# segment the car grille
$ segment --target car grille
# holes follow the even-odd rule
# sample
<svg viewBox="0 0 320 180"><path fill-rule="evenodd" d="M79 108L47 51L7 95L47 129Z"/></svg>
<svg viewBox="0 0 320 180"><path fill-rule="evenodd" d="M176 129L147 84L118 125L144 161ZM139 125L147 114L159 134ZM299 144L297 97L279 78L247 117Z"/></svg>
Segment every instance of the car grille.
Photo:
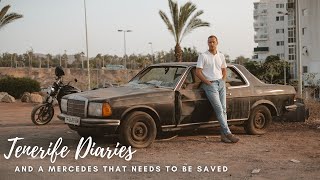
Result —
<svg viewBox="0 0 320 180"><path fill-rule="evenodd" d="M70 115L80 117L85 117L85 101L69 99L67 103L67 114Z"/></svg>

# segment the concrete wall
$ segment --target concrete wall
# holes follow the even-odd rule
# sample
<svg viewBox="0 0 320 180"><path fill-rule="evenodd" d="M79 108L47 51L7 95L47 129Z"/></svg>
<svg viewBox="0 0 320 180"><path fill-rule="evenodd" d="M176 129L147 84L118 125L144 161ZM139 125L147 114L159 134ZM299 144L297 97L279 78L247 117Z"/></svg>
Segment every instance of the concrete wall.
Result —
<svg viewBox="0 0 320 180"><path fill-rule="evenodd" d="M14 68L0 67L0 77L7 75L15 77L28 77L36 80L41 83L41 87L47 87L52 84L55 80L55 69L51 68L47 69L48 68ZM128 71L128 81L141 70L116 70L95 69L91 69L90 73L91 77L91 88L97 87L102 85L108 82L113 83L117 83L122 84L126 82L127 71ZM65 75L62 80L66 83L75 79L73 78L77 78L78 82L73 84L82 90L88 90L88 73L86 69L72 69L66 68L68 69L64 69Z"/></svg>

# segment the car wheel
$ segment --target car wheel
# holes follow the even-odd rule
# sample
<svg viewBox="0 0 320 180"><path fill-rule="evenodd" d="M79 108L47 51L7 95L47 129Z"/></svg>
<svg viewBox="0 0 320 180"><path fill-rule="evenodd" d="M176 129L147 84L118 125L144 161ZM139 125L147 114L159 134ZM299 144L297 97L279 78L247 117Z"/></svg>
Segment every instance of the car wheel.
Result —
<svg viewBox="0 0 320 180"><path fill-rule="evenodd" d="M144 112L138 111L137 111L128 115L125 120L121 123L120 128L120 140L122 144L131 146L137 148L144 148L149 146L152 144L156 137L157 131L156 125L153 118L148 114Z"/></svg>
<svg viewBox="0 0 320 180"><path fill-rule="evenodd" d="M250 116L248 120L244 125L244 128L247 133L250 134L254 135L265 134L267 129L269 126L272 120L272 117L270 111L267 107L262 105L259 105L253 109L250 114Z"/></svg>

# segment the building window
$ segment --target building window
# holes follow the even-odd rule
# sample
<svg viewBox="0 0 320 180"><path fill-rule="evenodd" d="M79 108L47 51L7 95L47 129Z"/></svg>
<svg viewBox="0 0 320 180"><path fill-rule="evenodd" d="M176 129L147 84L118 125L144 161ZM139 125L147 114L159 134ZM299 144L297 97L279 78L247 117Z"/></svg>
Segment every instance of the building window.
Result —
<svg viewBox="0 0 320 180"><path fill-rule="evenodd" d="M289 55L288 56L289 60L296 60L296 54L295 56L296 50L295 48L297 47L294 45L289 45L288 48L288 53Z"/></svg>
<svg viewBox="0 0 320 180"><path fill-rule="evenodd" d="M304 27L303 29L302 27L302 35L305 35L307 28L308 27Z"/></svg>
<svg viewBox="0 0 320 180"><path fill-rule="evenodd" d="M309 14L308 9L302 9L302 16L307 16Z"/></svg>
<svg viewBox="0 0 320 180"><path fill-rule="evenodd" d="M295 0L288 0L287 7L287 9L295 9Z"/></svg>
<svg viewBox="0 0 320 180"><path fill-rule="evenodd" d="M276 4L276 8L284 8L284 4Z"/></svg>
<svg viewBox="0 0 320 180"><path fill-rule="evenodd" d="M276 44L278 46L284 46L284 41L277 41Z"/></svg>
<svg viewBox="0 0 320 180"><path fill-rule="evenodd" d="M281 59L284 59L284 54L282 53L276 55Z"/></svg>
<svg viewBox="0 0 320 180"><path fill-rule="evenodd" d="M295 54L295 45L290 45L288 46L289 48L289 54Z"/></svg>
<svg viewBox="0 0 320 180"><path fill-rule="evenodd" d="M284 29L276 29L276 34L283 34L284 33Z"/></svg>
<svg viewBox="0 0 320 180"><path fill-rule="evenodd" d="M295 60L295 55L289 55L289 60Z"/></svg>
<svg viewBox="0 0 320 180"><path fill-rule="evenodd" d="M284 21L284 16L276 16L276 21Z"/></svg>
<svg viewBox="0 0 320 180"><path fill-rule="evenodd" d="M288 43L295 43L296 41L295 33L295 29L293 28L288 28Z"/></svg>
<svg viewBox="0 0 320 180"><path fill-rule="evenodd" d="M308 66L303 66L303 73L308 73Z"/></svg>
<svg viewBox="0 0 320 180"><path fill-rule="evenodd" d="M289 14L288 17L288 26L295 26L296 25L295 16L294 14Z"/></svg>

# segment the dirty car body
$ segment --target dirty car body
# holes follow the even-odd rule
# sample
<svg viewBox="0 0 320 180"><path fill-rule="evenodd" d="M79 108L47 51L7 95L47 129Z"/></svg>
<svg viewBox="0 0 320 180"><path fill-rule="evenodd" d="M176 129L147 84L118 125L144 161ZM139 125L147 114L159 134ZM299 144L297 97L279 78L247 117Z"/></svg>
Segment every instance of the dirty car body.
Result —
<svg viewBox="0 0 320 180"><path fill-rule="evenodd" d="M198 128L205 127L211 127L219 124L204 91L200 88L201 82L199 78L195 75L196 63L165 63L152 65L144 69L135 76L129 83L119 87L113 87L94 90L64 96L62 102L62 112L58 117L66 123L72 129L76 131L82 136L96 136L108 134L118 134L122 143L128 145L135 147L148 147L154 140L156 135L164 132ZM248 134L264 134L269 126L273 116L279 116L283 114L288 110L293 110L297 107L294 104L295 89L291 86L267 84L263 83L254 76L244 67L240 65L229 64L227 70L227 115L229 124L239 125L243 125Z"/></svg>

